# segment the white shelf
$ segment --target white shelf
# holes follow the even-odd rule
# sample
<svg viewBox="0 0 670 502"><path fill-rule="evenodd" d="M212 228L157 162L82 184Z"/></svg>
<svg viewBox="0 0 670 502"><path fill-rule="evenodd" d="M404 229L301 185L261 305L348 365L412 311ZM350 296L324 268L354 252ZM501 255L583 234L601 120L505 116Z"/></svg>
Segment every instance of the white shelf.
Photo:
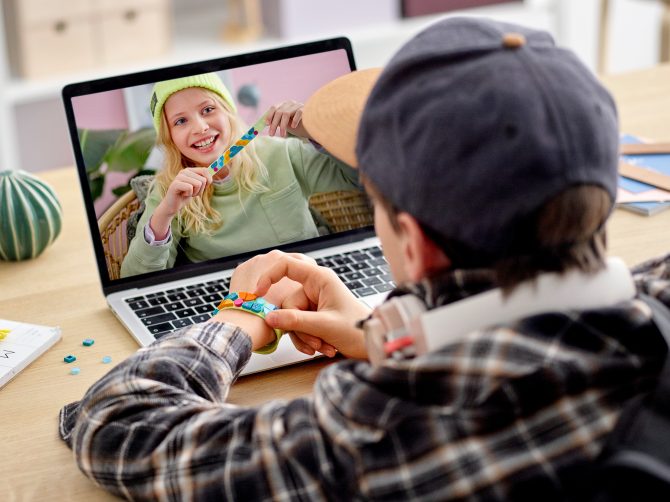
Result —
<svg viewBox="0 0 670 502"><path fill-rule="evenodd" d="M67 84L141 71L275 48L280 46L346 35L352 42L355 58L359 68L383 65L401 44L423 28L446 15L436 15L417 18L401 19L394 22L367 26L362 28L336 30L286 39L266 37L250 42L233 43L224 41L220 35L221 23L217 17L196 12L187 18L175 19L175 33L172 50L163 57L120 65L103 67L41 79L25 79L14 77L9 78L5 86L4 99L13 105L60 97L61 89ZM518 22L552 31L554 27L552 16L546 9L518 4L509 4L460 11L457 15L485 15L512 22Z"/></svg>
<svg viewBox="0 0 670 502"><path fill-rule="evenodd" d="M222 33L225 16L225 0L175 0L172 49L163 57L120 65L94 68L84 71L40 79L23 79L7 75L6 51L0 51L0 119L9 126L2 129L0 140L1 170L7 166L35 170L47 169L72 163L70 147L60 100L61 89L67 84L118 75L275 48L281 46L341 36L346 36L351 40L357 67L361 69L376 66L383 66L395 51L407 40L426 26L443 17L458 15L488 16L501 20L548 30L561 42L561 26L558 17L565 15L565 9L556 9L556 3L568 0L534 0L475 8L454 13L402 19L363 27L347 27L285 39L266 37L249 42L229 42L223 40ZM35 133L26 120L39 120L41 129L36 133L45 138L40 152L36 152L33 145L20 140ZM572 7L583 0L569 0ZM0 38L4 36L0 25ZM591 3L599 0L587 0Z"/></svg>

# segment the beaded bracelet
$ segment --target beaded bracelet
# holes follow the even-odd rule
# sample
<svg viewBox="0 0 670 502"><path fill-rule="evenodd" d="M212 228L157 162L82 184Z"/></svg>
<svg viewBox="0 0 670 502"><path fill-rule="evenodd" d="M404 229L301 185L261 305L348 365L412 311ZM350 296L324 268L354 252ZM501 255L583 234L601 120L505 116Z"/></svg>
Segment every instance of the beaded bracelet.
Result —
<svg viewBox="0 0 670 502"><path fill-rule="evenodd" d="M253 314L264 319L268 313L279 308L268 302L263 298L247 292L232 292L226 295L214 311L212 315L216 315L220 310L230 309L239 310ZM269 354L275 351L278 345L280 339L284 332L279 329L274 329L277 339L254 352L261 354Z"/></svg>

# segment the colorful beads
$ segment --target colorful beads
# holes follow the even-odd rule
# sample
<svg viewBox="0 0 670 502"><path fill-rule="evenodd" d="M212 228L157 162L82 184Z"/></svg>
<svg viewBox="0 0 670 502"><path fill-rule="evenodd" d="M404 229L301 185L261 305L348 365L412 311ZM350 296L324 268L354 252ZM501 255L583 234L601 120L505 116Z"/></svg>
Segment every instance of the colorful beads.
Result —
<svg viewBox="0 0 670 502"><path fill-rule="evenodd" d="M258 135L266 126L265 121L267 114L266 113L240 138L223 153L220 157L210 164L209 168L213 170L215 173L229 163L232 158L245 148L244 147Z"/></svg>
<svg viewBox="0 0 670 502"><path fill-rule="evenodd" d="M65 363L71 363L75 361L76 359L77 358L73 355L68 355L63 358L65 359L63 359Z"/></svg>
<svg viewBox="0 0 670 502"><path fill-rule="evenodd" d="M213 313L214 316L221 310L228 308L235 308L251 312L261 316L276 309L277 307L269 303L263 298L261 298L252 293L244 292L232 292L224 297Z"/></svg>
<svg viewBox="0 0 670 502"><path fill-rule="evenodd" d="M215 315L225 309L233 309L248 312L257 316L263 318L269 313L278 308L263 298L251 293L245 292L232 292L225 296L211 315ZM257 353L268 354L274 351L283 333L280 329L275 328L274 331L277 337L275 341L260 349L256 350Z"/></svg>

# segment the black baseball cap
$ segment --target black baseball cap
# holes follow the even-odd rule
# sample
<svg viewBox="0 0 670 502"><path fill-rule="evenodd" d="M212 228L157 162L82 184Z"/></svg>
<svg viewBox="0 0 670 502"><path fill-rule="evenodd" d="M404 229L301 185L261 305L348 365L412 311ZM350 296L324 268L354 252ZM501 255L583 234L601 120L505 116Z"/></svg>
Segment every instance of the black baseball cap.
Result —
<svg viewBox="0 0 670 502"><path fill-rule="evenodd" d="M596 185L606 190L614 204L617 185L618 151L618 121L614 100L588 68L571 51L558 47L547 32L481 18L454 17L435 23L408 41L383 68L351 73L325 86L312 96L303 110L305 127L327 150L360 170L393 206L409 213L439 236L463 243L470 248L494 256L505 254L516 229L522 228L544 203L571 186Z"/></svg>

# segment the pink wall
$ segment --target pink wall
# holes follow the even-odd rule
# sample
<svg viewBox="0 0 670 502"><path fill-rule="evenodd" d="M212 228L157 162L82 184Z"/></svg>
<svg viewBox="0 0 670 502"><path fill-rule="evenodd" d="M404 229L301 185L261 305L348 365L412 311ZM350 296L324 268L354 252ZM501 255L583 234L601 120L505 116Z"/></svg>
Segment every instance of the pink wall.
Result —
<svg viewBox="0 0 670 502"><path fill-rule="evenodd" d="M269 62L227 71L227 76L231 85L231 92L236 102L238 89L245 84L254 84L260 89L260 101L256 109L246 107L238 103L239 114L249 124L254 123L262 113L271 106L285 100L294 100L304 103L313 92L326 83L350 71L346 51L339 50L331 52L298 57L278 62ZM126 101L122 90L111 91L73 98L72 102L78 128L97 129L125 129L130 127L126 111ZM125 185L133 173L108 173L102 195L94 203L96 215L99 217L117 198L110 190L120 185Z"/></svg>
<svg viewBox="0 0 670 502"><path fill-rule="evenodd" d="M126 110L125 98L121 89L106 92L74 97L72 103L77 125L81 129L94 129L98 130L111 129L128 129L128 121ZM107 174L102 194L94 203L97 218L118 198L112 193L112 189L118 186L127 184L133 173L114 173Z"/></svg>
<svg viewBox="0 0 670 502"><path fill-rule="evenodd" d="M238 88L246 84L256 84L260 90L260 102L256 111L247 107L238 104L238 109L241 116L250 124L254 123L260 115L272 105L288 99L303 102L316 90L326 83L350 71L346 51L338 50L327 53L303 56L281 61L261 64L230 70L229 74L232 85L231 93L236 100Z"/></svg>
<svg viewBox="0 0 670 502"><path fill-rule="evenodd" d="M111 91L82 96L77 96L72 99L72 103L77 125L78 128L91 129L124 129L128 127L128 121L126 113L125 99L123 95L123 91L119 89Z"/></svg>

